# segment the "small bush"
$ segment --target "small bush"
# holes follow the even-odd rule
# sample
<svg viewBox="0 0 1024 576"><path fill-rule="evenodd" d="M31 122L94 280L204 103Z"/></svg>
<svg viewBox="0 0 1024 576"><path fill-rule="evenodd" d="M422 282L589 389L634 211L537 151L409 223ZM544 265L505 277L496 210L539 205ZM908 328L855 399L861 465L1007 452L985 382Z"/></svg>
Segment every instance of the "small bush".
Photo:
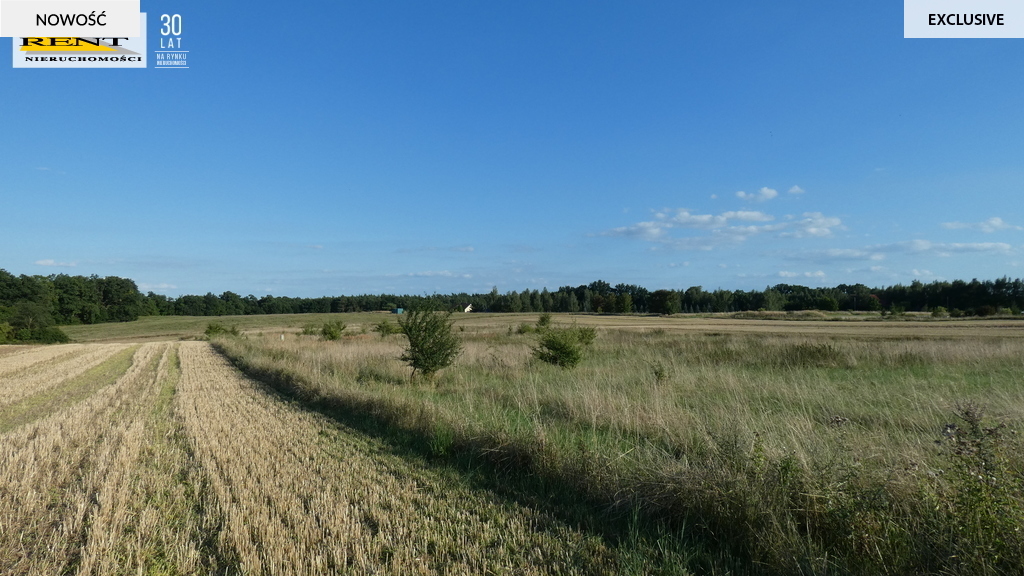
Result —
<svg viewBox="0 0 1024 576"><path fill-rule="evenodd" d="M402 330L400 326L386 320L382 320L373 326L373 331L379 334L382 338L386 338L388 336L402 333Z"/></svg>
<svg viewBox="0 0 1024 576"><path fill-rule="evenodd" d="M540 340L533 350L534 357L545 362L565 368L572 368L579 364L583 357L583 350L592 343L596 335L594 328L582 328L574 326L570 328L556 329L546 329L542 331Z"/></svg>
<svg viewBox="0 0 1024 576"><path fill-rule="evenodd" d="M993 306L989 305L984 305L976 308L975 311L975 315L981 317L993 316L997 313L997 309Z"/></svg>
<svg viewBox="0 0 1024 576"><path fill-rule="evenodd" d="M931 311L931 316L935 318L941 318L948 317L949 313L945 307L941 306L938 306Z"/></svg>
<svg viewBox="0 0 1024 576"><path fill-rule="evenodd" d="M15 331L8 328L5 333L5 324L0 324L0 343L10 339L15 341L28 342L36 342L44 344L48 344L65 343L70 342L70 338L62 330L55 326L50 326L31 329L23 329Z"/></svg>
<svg viewBox="0 0 1024 576"><path fill-rule="evenodd" d="M310 323L303 326L300 334L310 336L320 335L322 327L314 323Z"/></svg>
<svg viewBox="0 0 1024 576"><path fill-rule="evenodd" d="M1004 422L985 427L983 410L979 405L968 402L958 404L954 412L964 425L947 424L944 433L946 454L951 464L947 472L947 491L943 500L949 511L950 542L954 543L952 554L964 567L977 567L976 573L983 573L985 568L996 573L1010 573L1021 566L1017 563L1024 553L1024 537L1018 528L1024 519L1024 508L1021 503L1024 490L1019 474L1013 470L1007 455L1013 451L1006 438L1007 428Z"/></svg>
<svg viewBox="0 0 1024 576"><path fill-rule="evenodd" d="M670 371L663 363L659 362L655 362L652 366L652 372L655 378L656 382L661 383L665 382L669 379L670 375Z"/></svg>
<svg viewBox="0 0 1024 576"><path fill-rule="evenodd" d="M536 326L539 328L546 328L550 327L552 319L552 315L549 313L542 313L539 317Z"/></svg>
<svg viewBox="0 0 1024 576"><path fill-rule="evenodd" d="M569 330L573 331L581 345L588 346L592 344L596 337L596 330L591 327L582 327L572 326Z"/></svg>
<svg viewBox="0 0 1024 576"><path fill-rule="evenodd" d="M65 343L70 342L70 338L62 330L55 326L51 326L49 327L41 328L34 331L34 339L44 344Z"/></svg>
<svg viewBox="0 0 1024 576"><path fill-rule="evenodd" d="M339 340L342 336L347 326L344 322L340 321L328 322L323 324L321 328L321 335L324 340L331 341Z"/></svg>
<svg viewBox="0 0 1024 576"><path fill-rule="evenodd" d="M520 335L532 333L538 330L528 323L521 323L516 330L515 333Z"/></svg>
<svg viewBox="0 0 1024 576"><path fill-rule="evenodd" d="M229 335L238 336L240 333L236 326L226 327L219 323L209 323L205 331L205 335L210 338L221 335Z"/></svg>
<svg viewBox="0 0 1024 576"><path fill-rule="evenodd" d="M430 378L438 371L451 365L461 352L462 346L460 339L453 333L453 322L450 312L445 313L422 310L413 310L398 321L402 331L408 339L408 347L400 358L412 367L414 377L417 371Z"/></svg>

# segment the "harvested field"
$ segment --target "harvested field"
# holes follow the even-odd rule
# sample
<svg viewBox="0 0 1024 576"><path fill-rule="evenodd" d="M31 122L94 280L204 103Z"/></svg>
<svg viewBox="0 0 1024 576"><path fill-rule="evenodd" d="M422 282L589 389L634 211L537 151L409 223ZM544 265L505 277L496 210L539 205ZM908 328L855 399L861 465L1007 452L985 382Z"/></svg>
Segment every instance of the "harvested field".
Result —
<svg viewBox="0 0 1024 576"><path fill-rule="evenodd" d="M5 389L22 397L15 407L86 381L87 397L61 397L65 404L49 411L0 412L0 441L0 574L373 574L617 574L619 553L599 537L576 529L543 512L515 504L466 483L459 475L392 452L385 444L285 402L236 371L204 342L55 347L27 350L0 357L0 371L17 377L0 380Z"/></svg>
<svg viewBox="0 0 1024 576"><path fill-rule="evenodd" d="M65 382L71 381L88 370L100 364L118 352L127 348L127 345L109 344L111 345L57 347L58 355L49 357L37 358L45 348L24 359L19 356L9 359L35 362L15 370L4 373L0 382L0 410L25 398L43 393Z"/></svg>
<svg viewBox="0 0 1024 576"><path fill-rule="evenodd" d="M0 377L9 377L28 368L34 367L39 368L45 367L45 363L62 357L67 357L84 350L84 346L77 344L69 344L65 345L36 347L8 346L3 346L3 361L0 365Z"/></svg>
<svg viewBox="0 0 1024 576"><path fill-rule="evenodd" d="M173 331L185 337L210 319L180 319L117 327L136 344L117 343L108 327L76 327L86 344L0 349L0 470L0 573L21 574L693 574L1017 574L1024 565L1024 460L1016 431L1024 420L1024 339L1018 321L835 320L554 316L554 326L594 326L597 339L571 371L540 362L532 352L538 342L537 315L463 315L455 324L464 352L435 378L410 378L403 336L382 337L368 329L386 315L335 315L350 327L338 342L298 333L304 318L247 319L241 336L204 341L156 341Z"/></svg>

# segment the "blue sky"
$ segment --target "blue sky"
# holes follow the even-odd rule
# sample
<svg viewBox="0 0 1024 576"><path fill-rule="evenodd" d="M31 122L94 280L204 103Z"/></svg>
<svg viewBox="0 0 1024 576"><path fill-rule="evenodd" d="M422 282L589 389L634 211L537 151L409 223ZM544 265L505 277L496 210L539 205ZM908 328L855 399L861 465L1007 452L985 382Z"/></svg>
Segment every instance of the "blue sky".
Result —
<svg viewBox="0 0 1024 576"><path fill-rule="evenodd" d="M1024 75L1024 40L904 40L900 3L722 2L699 6L680 2L370 2L250 3L239 5L143 0L152 51L160 12L182 14L189 70L11 70L9 40L0 41L0 196L0 267L17 274L93 274L131 277L144 290L167 294L222 292L307 296L387 292L416 293L554 288L602 279L656 288L758 289L781 282L817 286L1024 276Z"/></svg>

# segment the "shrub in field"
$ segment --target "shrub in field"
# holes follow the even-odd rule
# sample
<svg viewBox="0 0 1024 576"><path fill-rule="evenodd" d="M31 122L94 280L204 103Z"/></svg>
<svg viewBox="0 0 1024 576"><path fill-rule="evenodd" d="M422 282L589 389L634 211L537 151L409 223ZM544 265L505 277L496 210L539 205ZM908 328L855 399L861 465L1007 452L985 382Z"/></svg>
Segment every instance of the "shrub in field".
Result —
<svg viewBox="0 0 1024 576"><path fill-rule="evenodd" d="M303 327L300 333L303 335L320 335L322 327L314 323L310 323L303 326Z"/></svg>
<svg viewBox="0 0 1024 576"><path fill-rule="evenodd" d="M954 413L964 425L947 424L944 432L946 453L950 463L946 479L948 492L939 500L948 513L948 520L944 523L950 532L948 541L954 544L950 552L963 566L972 568L973 573L1008 573L1021 567L1019 563L1024 556L1024 536L1019 527L1024 520L1024 478L1011 465L1007 454L1013 452L1013 447L1007 445L1007 429L1005 422L985 427L983 411L978 405L968 402L957 405Z"/></svg>
<svg viewBox="0 0 1024 576"><path fill-rule="evenodd" d="M32 340L40 342L45 344L64 343L70 342L70 338L62 330L55 326L44 327L32 331Z"/></svg>
<svg viewBox="0 0 1024 576"><path fill-rule="evenodd" d="M941 306L936 306L931 312L931 316L937 318L948 317L949 313L945 307Z"/></svg>
<svg viewBox="0 0 1024 576"><path fill-rule="evenodd" d="M996 314L997 310L994 306L988 305L984 305L976 308L974 312L975 315L981 317L991 316Z"/></svg>
<svg viewBox="0 0 1024 576"><path fill-rule="evenodd" d="M538 330L527 323L521 323L516 330L515 333L521 335L535 332Z"/></svg>
<svg viewBox="0 0 1024 576"><path fill-rule="evenodd" d="M401 327L386 320L382 320L374 325L373 330L383 338L395 334L403 333Z"/></svg>
<svg viewBox="0 0 1024 576"><path fill-rule="evenodd" d="M208 337L212 337L220 335L229 335L238 336L240 333L236 326L226 327L219 323L209 323L204 333Z"/></svg>
<svg viewBox="0 0 1024 576"><path fill-rule="evenodd" d="M540 360L565 368L575 367L582 360L584 348L590 345L594 340L596 333L593 328L578 327L574 326L569 328L551 328L543 330L538 344L533 350L533 355Z"/></svg>
<svg viewBox="0 0 1024 576"><path fill-rule="evenodd" d="M398 321L402 332L408 338L408 346L401 358L413 368L413 376L418 371L429 378L438 371L452 364L461 352L462 346L461 340L453 333L453 322L450 312L445 313L423 310L413 310Z"/></svg>
<svg viewBox="0 0 1024 576"><path fill-rule="evenodd" d="M10 340L17 342L35 342L45 344L65 343L70 342L70 338L62 330L55 326L40 327L32 329L24 328L19 330L15 330L5 323L0 324L0 343Z"/></svg>
<svg viewBox="0 0 1024 576"><path fill-rule="evenodd" d="M551 326L552 315L549 313L542 313L539 317L536 326L539 328L547 328Z"/></svg>
<svg viewBox="0 0 1024 576"><path fill-rule="evenodd" d="M322 325L320 333L324 340L333 341L339 340L342 336L347 326L344 322L340 321L328 322Z"/></svg>

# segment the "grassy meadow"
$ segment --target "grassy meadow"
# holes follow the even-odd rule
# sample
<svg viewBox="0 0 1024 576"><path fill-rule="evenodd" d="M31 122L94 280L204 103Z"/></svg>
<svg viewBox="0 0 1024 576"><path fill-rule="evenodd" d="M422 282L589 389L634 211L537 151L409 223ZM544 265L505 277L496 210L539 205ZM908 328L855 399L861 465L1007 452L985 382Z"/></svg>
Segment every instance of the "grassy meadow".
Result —
<svg viewBox="0 0 1024 576"><path fill-rule="evenodd" d="M1017 324L785 322L784 331L763 320L701 319L691 323L625 317L576 319L599 328L596 342L581 366L568 371L536 361L530 351L536 339L527 326L537 316L469 318L458 324L465 348L457 364L432 380L411 381L409 368L399 361L404 337L354 333L335 343L313 337L256 336L218 340L215 345L247 373L273 384L300 401L348 418L371 418L420 442L427 453L470 460L466 467L485 466L495 475L533 479L539 490L571 494L599 509L599 518L628 527L641 519L655 545L696 573L846 574L910 573L1009 574L1024 568L1022 460L1014 431L1024 417L1024 343Z"/></svg>
<svg viewBox="0 0 1024 576"><path fill-rule="evenodd" d="M554 315L554 325L590 325L598 335L579 366L567 370L535 360L537 315L456 314L455 331L464 347L455 364L431 378L413 377L403 362L404 335L379 336L372 328L393 315L369 313L210 318L150 318L124 324L70 327L75 344L49 347L0 346L0 434L4 436L5 524L23 536L0 541L0 568L10 573L308 574L321 573L527 574L1020 574L1024 569L1024 457L1016 432L1024 418L1024 325L1012 319L939 321L917 316L880 321L877 316L787 315L676 317ZM314 334L316 325L340 321L348 325L341 339L329 342ZM238 328L240 334L199 341L210 322Z"/></svg>

